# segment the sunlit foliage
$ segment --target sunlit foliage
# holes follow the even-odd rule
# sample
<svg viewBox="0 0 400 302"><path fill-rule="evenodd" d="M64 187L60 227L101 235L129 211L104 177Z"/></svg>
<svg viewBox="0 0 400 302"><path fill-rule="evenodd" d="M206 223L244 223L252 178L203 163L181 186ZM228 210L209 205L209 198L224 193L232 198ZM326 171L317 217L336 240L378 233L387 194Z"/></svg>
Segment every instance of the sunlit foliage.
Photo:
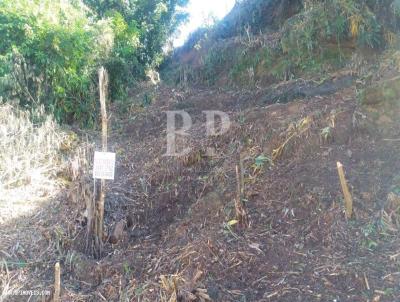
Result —
<svg viewBox="0 0 400 302"><path fill-rule="evenodd" d="M111 81L111 95L113 99L125 97L128 87L137 80L144 78L146 70L157 66L162 61L162 48L168 36L185 17L176 13L177 5L183 5L187 1L140 1L114 1L88 0L86 4L79 0L2 0L0 4L0 81L0 97L5 100L16 99L24 106L31 108L43 104L47 110L53 113L59 122L78 123L88 126L94 125L97 109L97 81L96 70L103 64L109 69Z"/></svg>

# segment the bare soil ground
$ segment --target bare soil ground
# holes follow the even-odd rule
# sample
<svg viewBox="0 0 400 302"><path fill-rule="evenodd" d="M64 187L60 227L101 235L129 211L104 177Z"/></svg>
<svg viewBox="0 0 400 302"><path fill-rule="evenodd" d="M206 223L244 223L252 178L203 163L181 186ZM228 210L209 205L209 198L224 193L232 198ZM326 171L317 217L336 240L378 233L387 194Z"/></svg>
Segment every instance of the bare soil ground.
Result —
<svg viewBox="0 0 400 302"><path fill-rule="evenodd" d="M157 89L153 103L146 110L133 106L124 119L112 119L111 150L118 154L117 179L109 183L105 222L107 234L111 235L118 224L125 226L115 237L109 236L103 259L94 259L85 253L85 233L84 202L72 202L63 191L56 199L41 205L40 209L3 223L0 230L1 279L0 294L11 288L52 290L54 262L60 260L62 268L62 301L335 301L400 301L400 241L399 237L400 175L400 127L397 107L381 109L361 107L357 101L355 85L336 87L327 94L296 95L286 104L271 104L279 99L271 88L244 90L201 89L179 90L161 86ZM194 123L189 136L180 144L193 148L189 155L178 158L165 157L166 145L166 110L185 110L191 114ZM234 168L239 162L239 152L244 166L246 206L251 224L246 228L229 223L235 216L236 177ZM232 124L227 134L206 138L202 110L221 110L229 114ZM354 219L346 220L336 165L337 160L343 163L354 200ZM50 296L8 296L3 301L48 301ZM214 156L208 156L206 150L214 147ZM285 87L300 84L288 82Z"/></svg>

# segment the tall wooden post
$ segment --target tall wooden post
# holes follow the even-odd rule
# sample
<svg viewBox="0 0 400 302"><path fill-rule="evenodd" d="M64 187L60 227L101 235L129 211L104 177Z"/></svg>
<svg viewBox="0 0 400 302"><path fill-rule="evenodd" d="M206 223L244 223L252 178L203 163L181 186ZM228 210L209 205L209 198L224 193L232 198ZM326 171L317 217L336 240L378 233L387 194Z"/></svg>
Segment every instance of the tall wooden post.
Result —
<svg viewBox="0 0 400 302"><path fill-rule="evenodd" d="M96 207L95 230L95 252L98 257L101 257L103 244L103 236L104 214L104 207L106 192L106 187L105 180L100 180L100 189L95 191L98 192L96 200ZM99 71L99 85L101 113L102 125L102 151L107 152L108 126L108 120L107 116L106 103L108 87L108 73L102 66Z"/></svg>

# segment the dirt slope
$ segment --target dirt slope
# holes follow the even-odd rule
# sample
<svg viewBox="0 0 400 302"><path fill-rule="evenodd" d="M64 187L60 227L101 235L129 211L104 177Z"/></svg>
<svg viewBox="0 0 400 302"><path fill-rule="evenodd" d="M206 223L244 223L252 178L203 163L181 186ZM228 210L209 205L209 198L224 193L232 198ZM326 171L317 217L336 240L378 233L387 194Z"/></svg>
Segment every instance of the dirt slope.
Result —
<svg viewBox="0 0 400 302"><path fill-rule="evenodd" d="M201 89L178 90L161 85L153 91L155 99L146 110L133 106L125 119L113 118L110 148L118 154L117 179L110 183L106 205L106 232L111 236L117 224L124 227L114 238L108 238L103 259L93 259L85 253L85 231L84 204L78 200L74 203L63 195L39 211L12 221L1 229L0 251L8 264L8 286L20 285L25 289L39 288L52 289L54 261L60 260L62 265L63 301L207 301L294 301L400 301L398 216L400 156L398 152L400 127L396 116L399 112L397 105L387 107L362 107L357 100L355 83L333 78L312 88L299 81L287 82L273 88L267 87L249 90ZM185 110L191 114L194 124L182 146L192 146L190 154L180 158L165 157L166 143L166 110ZM234 168L239 162L239 154L243 161L245 186L244 192L250 224L248 228L228 224L235 216L236 177ZM229 114L232 124L228 132L216 137L205 137L203 110L222 110ZM336 166L337 160L344 164L354 200L354 219L346 221ZM21 301L19 297L7 297L5 301ZM206 150L214 147L214 156L208 156ZM41 301L42 297L35 296L29 301ZM274 103L283 97L287 104Z"/></svg>
<svg viewBox="0 0 400 302"><path fill-rule="evenodd" d="M132 286L141 293L135 297L144 301L159 301L161 292L169 297L175 293L159 285L160 274L178 282L178 293L184 301L190 301L188 291L200 295L196 288L207 289L208 295L215 301L393 301L399 300L397 256L399 244L392 218L385 217L393 210L387 204L387 195L398 185L399 157L396 151L399 126L394 120L376 121L357 103L354 86L327 96L317 96L283 105L279 104L263 106L263 98L252 92L193 91L183 96L184 107L197 118L202 109L221 109L221 104L230 114L233 125L227 134L214 138L204 137L201 121L194 125L188 145L194 146L191 156L180 159L163 158L164 149L158 146L165 144L163 131L149 134L144 141L137 141L141 134L116 142L133 153L123 167L133 175L114 188L134 186L125 193L132 197L142 191L137 178L145 179L148 204L141 203L127 209L134 220L133 226L128 229L120 261L128 265ZM245 191L251 226L247 229L227 226L227 222L234 218L235 173L240 145L245 167ZM355 219L346 222L336 168L337 160L345 165L355 201ZM180 105L175 95L168 90L160 92L161 100L169 99L166 106L156 110L155 116L163 115L160 111ZM269 156L287 140L287 144L271 164L266 160L262 167L256 166L256 158L261 155ZM213 158L205 157L205 149L214 146L217 155ZM253 104L249 109L243 104ZM379 127L386 131L384 137ZM100 287L107 294L104 284Z"/></svg>

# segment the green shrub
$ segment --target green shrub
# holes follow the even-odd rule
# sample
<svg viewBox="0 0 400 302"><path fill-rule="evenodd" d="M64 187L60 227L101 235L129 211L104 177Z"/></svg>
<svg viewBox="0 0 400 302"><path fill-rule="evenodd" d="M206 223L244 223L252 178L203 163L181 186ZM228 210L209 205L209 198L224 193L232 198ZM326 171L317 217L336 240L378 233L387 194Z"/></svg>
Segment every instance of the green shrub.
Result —
<svg viewBox="0 0 400 302"><path fill-rule="evenodd" d="M76 121L89 126L94 122L96 109L95 86L97 65L100 58L105 56L108 47L101 41L101 37L107 29L108 24L92 23L86 16L86 8L82 6L69 4L63 1L53 1L47 0L36 3L24 0L6 0L0 3L0 35L3 39L0 48L0 67L1 95L7 99L13 98L19 99L22 106L32 107L42 104L55 115L56 121L72 123Z"/></svg>
<svg viewBox="0 0 400 302"><path fill-rule="evenodd" d="M266 47L262 48L256 49L249 48L245 48L241 50L229 72L229 76L235 83L242 84L246 83L253 84L256 79L257 74L257 70L261 68L266 70L270 67L271 63L271 50Z"/></svg>
<svg viewBox="0 0 400 302"><path fill-rule="evenodd" d="M110 82L111 98L115 100L124 101L127 96L127 89L139 81L144 79L147 70L157 68L162 62L164 57L163 48L167 40L181 22L186 19L186 14L176 11L177 6L182 6L186 4L188 0L153 0L155 1L141 0L111 1L83 0L95 13L97 18L101 19L107 17L112 20L112 27L115 34L115 42L110 56L104 63L110 74Z"/></svg>
<svg viewBox="0 0 400 302"><path fill-rule="evenodd" d="M394 13L399 16L400 14L400 0L394 0L392 5Z"/></svg>
<svg viewBox="0 0 400 302"><path fill-rule="evenodd" d="M39 1L21 0L1 0L0 5L0 35L2 39L0 46L0 98L20 100L21 105L33 108L39 105L44 105L47 111L53 112L58 122L77 123L83 126L93 126L97 115L97 69L102 65L108 69L110 76L110 92L111 100L122 100L127 98L127 91L135 81L144 79L146 70L158 66L163 58L162 48L170 34L183 19L185 14L176 13L176 6L185 4L187 0L163 0L149 1L145 0L107 1L87 0L88 7L80 0L43 0Z"/></svg>
<svg viewBox="0 0 400 302"><path fill-rule="evenodd" d="M203 65L201 69L202 78L202 82L208 85L214 84L220 75L222 71L226 69L228 64L231 64L237 60L237 50L231 49L229 45L222 44L218 46L218 44L208 49L203 61Z"/></svg>
<svg viewBox="0 0 400 302"><path fill-rule="evenodd" d="M284 35L281 42L283 54L287 56L294 66L303 69L319 61L324 61L324 56L329 55L326 51L330 44L336 45L339 50L337 53L337 60L341 57L340 49L343 42L354 42L354 46L377 48L383 46L383 41L382 26L377 20L375 15L370 8L366 0L359 1L349 0L324 0L322 1L307 1L303 12L289 19L285 24L283 29Z"/></svg>

